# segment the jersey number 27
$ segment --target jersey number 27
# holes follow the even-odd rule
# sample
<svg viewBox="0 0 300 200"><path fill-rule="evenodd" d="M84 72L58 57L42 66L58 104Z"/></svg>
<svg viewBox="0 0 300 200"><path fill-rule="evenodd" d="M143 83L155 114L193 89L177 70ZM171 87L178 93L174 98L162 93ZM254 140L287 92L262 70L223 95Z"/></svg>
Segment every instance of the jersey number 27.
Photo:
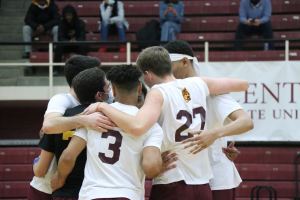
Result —
<svg viewBox="0 0 300 200"><path fill-rule="evenodd" d="M186 122L176 130L175 135L175 142L180 142L184 140L193 136L191 133L186 134L188 135L183 135L182 132L189 128L192 123L194 117L195 119L196 117L196 115L199 114L201 118L201 126L200 130L203 130L205 125L206 112L204 108L202 107L197 107L192 110L192 114L189 112L185 110L180 110L177 114L176 119L181 120L179 119L186 118Z"/></svg>

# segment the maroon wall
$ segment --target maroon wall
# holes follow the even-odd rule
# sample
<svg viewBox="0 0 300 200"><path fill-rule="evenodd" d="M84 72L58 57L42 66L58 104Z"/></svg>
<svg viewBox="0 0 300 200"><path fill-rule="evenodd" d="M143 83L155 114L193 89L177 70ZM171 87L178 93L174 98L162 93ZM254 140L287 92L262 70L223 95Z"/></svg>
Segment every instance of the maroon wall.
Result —
<svg viewBox="0 0 300 200"><path fill-rule="evenodd" d="M29 100L31 101L0 101L0 139L37 139L39 138L38 134L41 127L42 126L43 116L47 106L48 101L41 100L37 101Z"/></svg>

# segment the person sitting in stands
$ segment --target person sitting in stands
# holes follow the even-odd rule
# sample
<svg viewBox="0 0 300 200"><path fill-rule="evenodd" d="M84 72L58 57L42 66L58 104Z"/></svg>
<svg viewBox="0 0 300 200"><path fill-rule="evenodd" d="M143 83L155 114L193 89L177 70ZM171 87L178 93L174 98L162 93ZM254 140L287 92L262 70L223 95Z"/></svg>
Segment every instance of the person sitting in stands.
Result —
<svg viewBox="0 0 300 200"><path fill-rule="evenodd" d="M62 18L59 24L58 33L58 40L61 41L67 41L72 42L81 41L85 41L86 39L85 23L80 19L79 18L76 11L74 7L70 5L68 5L63 8L62 14ZM85 48L84 47L86 46L78 45L57 45L56 50L54 61L59 63L62 59L62 55L65 53L74 53L82 55L86 54Z"/></svg>
<svg viewBox="0 0 300 200"><path fill-rule="evenodd" d="M237 29L235 39L236 39L235 46L236 50L240 50L242 46L241 42L246 36L253 35L262 35L264 39L273 39L273 35L271 23L271 18L272 8L270 0L241 0L240 5L239 14L240 22ZM272 41L264 44L264 50L273 49Z"/></svg>
<svg viewBox="0 0 300 200"><path fill-rule="evenodd" d="M101 38L102 41L107 41L108 39L109 32L112 31L112 28L116 28L119 36L119 41L121 42L125 42L126 40L125 30L128 29L129 25L124 16L124 6L122 2L118 0L103 0L103 1L100 5L100 18L101 24L100 28ZM103 48L102 47L101 51L105 51L107 49ZM125 47L119 50L125 51Z"/></svg>
<svg viewBox="0 0 300 200"><path fill-rule="evenodd" d="M159 12L160 16L161 30L161 41L163 42L176 40L176 34L180 33L181 29L181 24L183 20L184 10L184 6L183 2L176 0L166 0L160 2Z"/></svg>
<svg viewBox="0 0 300 200"><path fill-rule="evenodd" d="M33 0L27 12L24 20L25 24L23 27L23 41L26 42L30 42L32 41L32 37L34 37L50 32L53 36L53 41L55 42L57 41L59 16L58 9L56 5L53 1L47 0ZM31 47L30 45L26 45L25 48L24 54L23 54L22 58L26 59L30 57Z"/></svg>

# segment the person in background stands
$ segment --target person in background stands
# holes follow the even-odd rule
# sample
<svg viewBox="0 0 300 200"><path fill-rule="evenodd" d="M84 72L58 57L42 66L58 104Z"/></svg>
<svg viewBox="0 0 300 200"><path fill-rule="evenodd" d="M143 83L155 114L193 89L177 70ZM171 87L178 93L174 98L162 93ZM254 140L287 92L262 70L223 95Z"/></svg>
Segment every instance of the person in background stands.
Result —
<svg viewBox="0 0 300 200"><path fill-rule="evenodd" d="M176 39L176 34L180 33L181 29L181 24L183 20L184 12L184 6L183 2L176 0L166 0L160 2L159 13L160 17L161 29L161 42L177 40Z"/></svg>
<svg viewBox="0 0 300 200"><path fill-rule="evenodd" d="M32 37L34 37L50 32L53 36L53 41L56 42L58 38L58 28L59 16L58 9L56 5L53 1L47 0L33 0L27 12L24 20L25 24L23 27L23 41L26 42L30 42L32 41ZM26 59L30 57L31 47L30 45L26 45L25 48L24 54L23 54L22 58Z"/></svg>
<svg viewBox="0 0 300 200"><path fill-rule="evenodd" d="M240 22L237 29L235 39L236 39L235 46L236 49L239 50L241 49L242 45L240 40L243 40L246 36L253 35L262 35L264 39L273 39L273 34L272 30L271 21L272 6L270 0L241 0L240 5L239 14L239 18ZM273 43L269 42L264 44L264 50L273 49Z"/></svg>
<svg viewBox="0 0 300 200"><path fill-rule="evenodd" d="M108 39L109 31L113 30L112 29L112 28L116 28L119 36L119 41L121 42L125 42L126 40L125 30L128 29L129 25L127 21L125 19L124 6L122 2L117 0L103 0L103 1L100 5L100 14L101 28L100 26L101 40L103 41L107 41ZM122 46L119 51L125 51L125 48ZM106 48L102 48L99 50L103 52L106 51Z"/></svg>
<svg viewBox="0 0 300 200"><path fill-rule="evenodd" d="M80 19L79 18L76 11L74 7L70 5L68 5L63 8L62 14L62 18L59 24L58 33L58 40L61 41L70 41L68 42L84 41L86 40L85 29L85 23ZM76 53L82 55L86 54L84 46L80 45L57 45L56 50L54 62L61 62L62 58L63 53Z"/></svg>

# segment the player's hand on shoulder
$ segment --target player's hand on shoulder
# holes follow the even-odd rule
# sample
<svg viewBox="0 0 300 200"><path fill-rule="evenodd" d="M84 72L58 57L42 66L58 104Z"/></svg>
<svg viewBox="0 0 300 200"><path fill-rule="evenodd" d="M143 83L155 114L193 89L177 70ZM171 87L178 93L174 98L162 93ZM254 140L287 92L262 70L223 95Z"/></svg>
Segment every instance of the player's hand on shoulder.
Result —
<svg viewBox="0 0 300 200"><path fill-rule="evenodd" d="M100 106L101 103L99 102L95 102L97 103L93 103L88 106L83 112L84 113L81 113L86 115L96 112L101 110L98 110Z"/></svg>
<svg viewBox="0 0 300 200"><path fill-rule="evenodd" d="M51 185L52 191L55 191L62 187L63 187L63 186L65 182L66 181L62 179L57 172L53 175L53 176L51 180Z"/></svg>
<svg viewBox="0 0 300 200"><path fill-rule="evenodd" d="M227 148L222 148L223 153L224 153L229 160L233 161L237 158L240 153L240 151L234 146L234 142L231 142L228 146Z"/></svg>
<svg viewBox="0 0 300 200"><path fill-rule="evenodd" d="M109 130L113 130L116 126L110 119L101 113L99 112L96 112L83 116L84 120L84 126L97 131L102 132L106 132Z"/></svg>
<svg viewBox="0 0 300 200"><path fill-rule="evenodd" d="M162 167L161 174L167 171L176 167L176 161L178 160L177 155L175 152L170 151L166 151L161 154L161 155L163 163L162 162Z"/></svg>

